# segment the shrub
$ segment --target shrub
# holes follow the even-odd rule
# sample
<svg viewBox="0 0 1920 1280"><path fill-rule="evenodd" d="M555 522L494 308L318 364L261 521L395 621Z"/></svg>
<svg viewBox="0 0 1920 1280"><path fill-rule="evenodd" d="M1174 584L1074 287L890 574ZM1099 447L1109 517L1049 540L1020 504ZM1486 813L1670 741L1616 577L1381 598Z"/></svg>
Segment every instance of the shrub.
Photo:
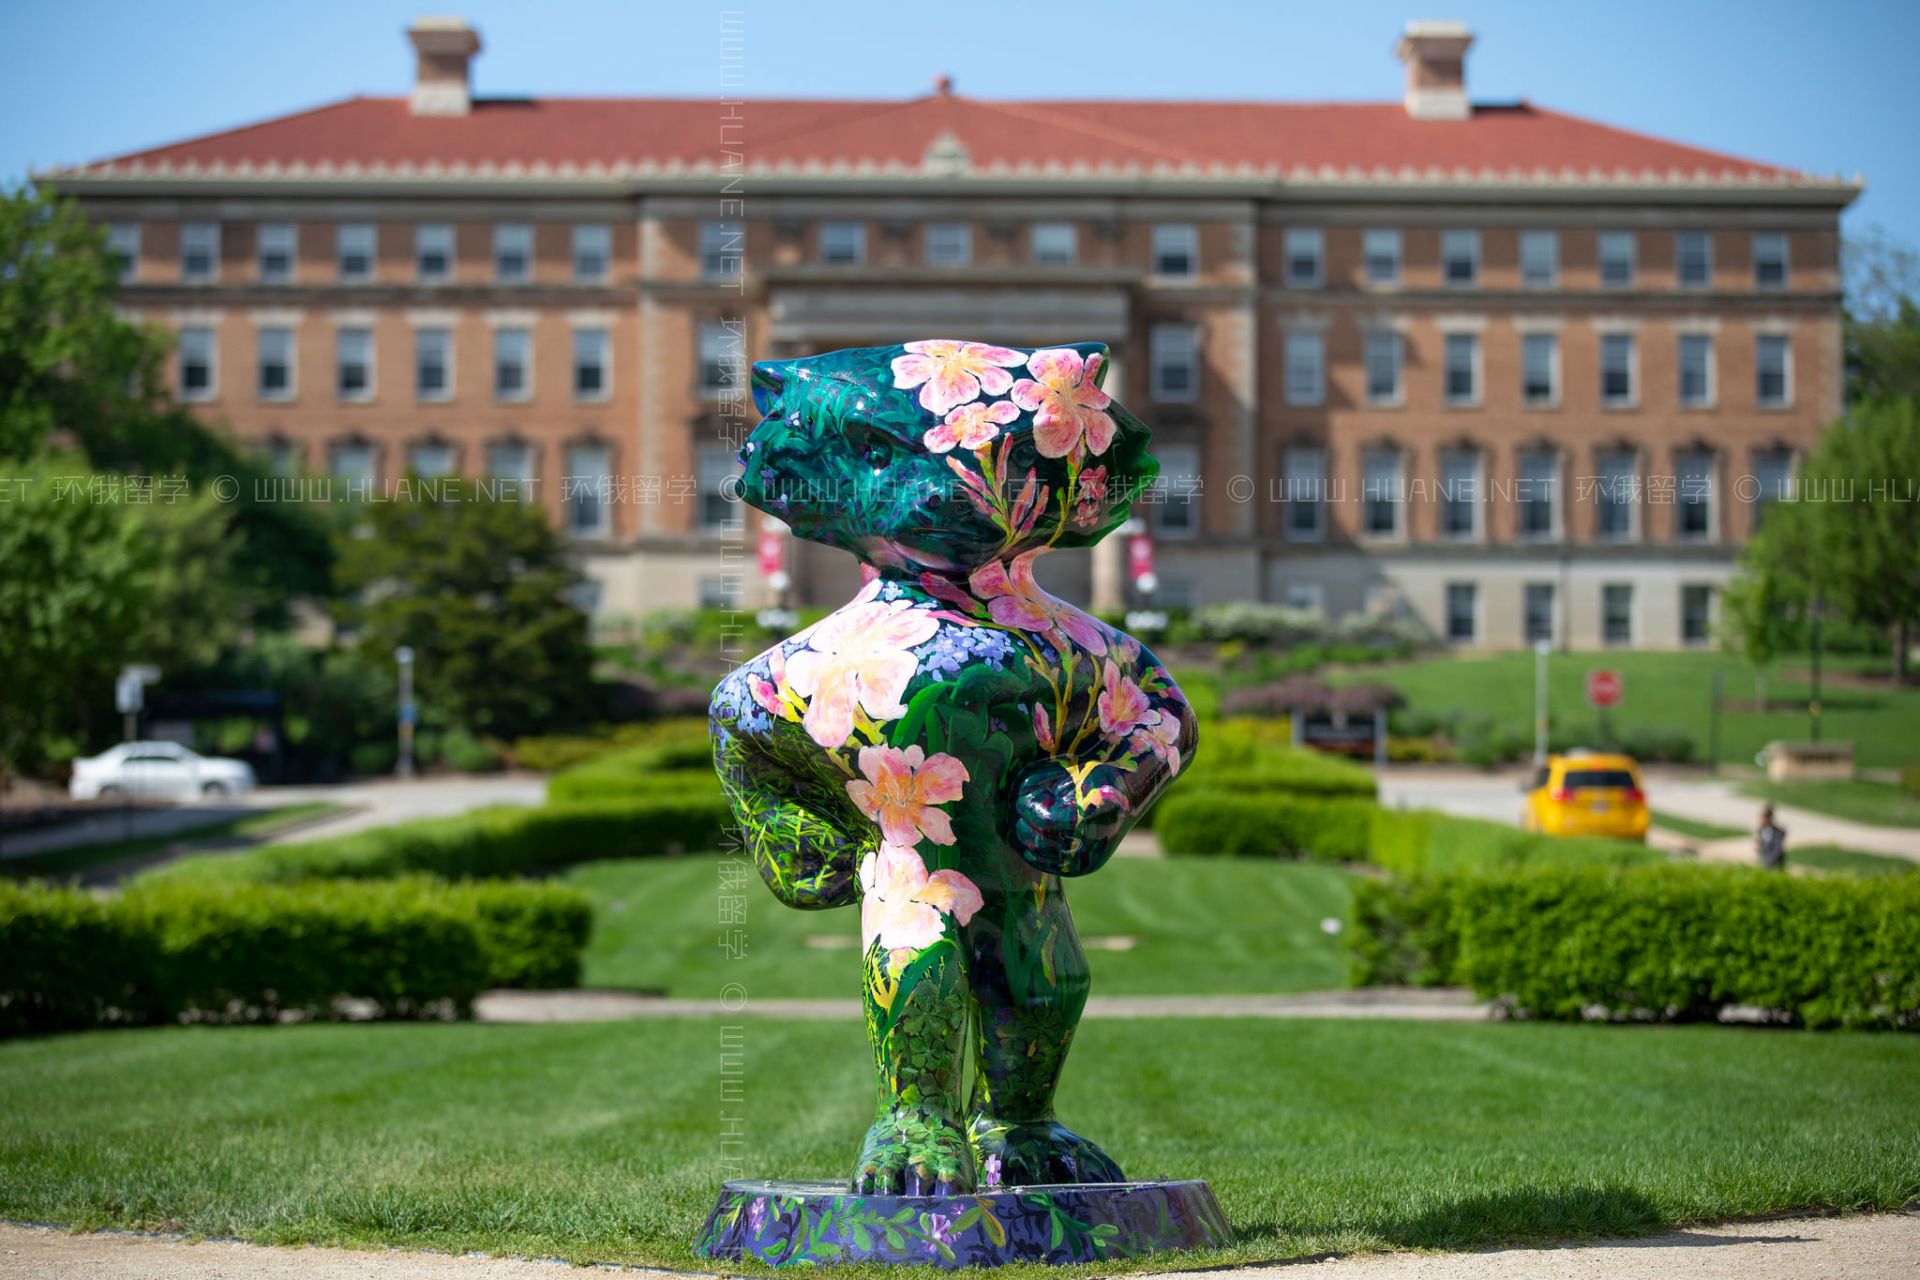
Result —
<svg viewBox="0 0 1920 1280"><path fill-rule="evenodd" d="M351 748L348 756L350 771L358 777L375 777L393 773L397 764L398 752L397 742L385 740L371 740L358 743Z"/></svg>
<svg viewBox="0 0 1920 1280"><path fill-rule="evenodd" d="M489 979L489 960L471 902L430 881L406 880L372 884L336 882L301 886L180 884L142 886L108 899L41 885L0 884L0 1032L15 1033L88 1026L190 1020L228 1022L273 1021L284 1015L336 1017L346 999L369 1002L378 1017L414 1017L464 1014ZM501 920L514 914L502 899L492 905Z"/></svg>
<svg viewBox="0 0 1920 1280"><path fill-rule="evenodd" d="M1920 795L1920 762L1903 766L1900 775L1900 788L1910 794Z"/></svg>
<svg viewBox="0 0 1920 1280"><path fill-rule="evenodd" d="M1328 753L1291 746L1291 726L1284 720L1235 719L1202 725L1199 750L1193 768L1181 775L1180 789L1219 787L1219 778L1231 776L1239 786L1250 776L1264 779L1264 789L1280 789L1313 794L1373 797L1378 792L1373 776L1365 766Z"/></svg>
<svg viewBox="0 0 1920 1280"><path fill-rule="evenodd" d="M440 758L449 766L458 771L472 773L488 772L497 769L501 764L499 754L486 743L465 730L453 729L442 735L440 745Z"/></svg>
<svg viewBox="0 0 1920 1280"><path fill-rule="evenodd" d="M1372 863L1401 874L1435 870L1484 869L1530 866L1649 865L1666 862L1666 854L1642 843L1598 837L1568 837L1534 834L1488 820L1456 817L1430 811L1404 811L1374 808L1368 838Z"/></svg>
<svg viewBox="0 0 1920 1280"><path fill-rule="evenodd" d="M546 882L496 881L465 881L445 886L443 892L448 903L469 916L475 926L487 964L486 986L537 989L573 987L579 983L582 952L590 934L593 916L590 898L576 889Z"/></svg>
<svg viewBox="0 0 1920 1280"><path fill-rule="evenodd" d="M713 768L709 732L705 721L685 719L659 723L652 732L627 747L602 754L557 775L549 782L549 803L628 799L645 790L698 788L693 794L719 795L719 784ZM668 774L677 775L663 785L659 779Z"/></svg>
<svg viewBox="0 0 1920 1280"><path fill-rule="evenodd" d="M1397 985L1424 987L1443 986L1457 982L1458 927L1453 918L1454 881L1444 876L1415 876L1386 879L1356 879L1353 884L1352 927L1347 933L1351 984L1358 986Z"/></svg>
<svg viewBox="0 0 1920 1280"><path fill-rule="evenodd" d="M1167 853L1177 856L1300 857L1323 861L1361 861L1366 857L1370 801L1340 798L1307 798L1276 792L1252 795L1219 791L1174 792L1160 805L1155 829Z"/></svg>

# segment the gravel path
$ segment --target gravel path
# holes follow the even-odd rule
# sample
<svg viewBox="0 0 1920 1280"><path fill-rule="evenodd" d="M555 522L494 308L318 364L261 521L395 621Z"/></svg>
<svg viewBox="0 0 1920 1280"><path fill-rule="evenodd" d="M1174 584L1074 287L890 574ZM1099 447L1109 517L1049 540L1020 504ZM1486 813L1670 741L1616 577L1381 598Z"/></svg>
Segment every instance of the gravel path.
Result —
<svg viewBox="0 0 1920 1280"><path fill-rule="evenodd" d="M1550 1275L1559 1280L1783 1280L1820 1276L1855 1280L1910 1280L1920 1257L1920 1214L1784 1219L1693 1228L1653 1237L1542 1249L1513 1249L1453 1254L1376 1254L1283 1264L1287 1280L1333 1277L1337 1280L1518 1280ZM579 1274L564 1263L393 1251L269 1247L221 1241L188 1243L178 1238L112 1233L74 1235L53 1229L0 1224L0 1277L33 1277L37 1280L172 1280L213 1277L223 1280L549 1280ZM1278 1264L1207 1272L1207 1280L1275 1280ZM604 1266L596 1273L685 1277L691 1273Z"/></svg>

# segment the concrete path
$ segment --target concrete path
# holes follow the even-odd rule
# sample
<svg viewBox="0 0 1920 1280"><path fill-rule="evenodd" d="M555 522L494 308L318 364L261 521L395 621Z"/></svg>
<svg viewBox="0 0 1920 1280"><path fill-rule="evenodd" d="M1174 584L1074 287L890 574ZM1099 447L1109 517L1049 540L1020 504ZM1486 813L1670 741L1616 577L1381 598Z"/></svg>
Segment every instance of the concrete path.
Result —
<svg viewBox="0 0 1920 1280"><path fill-rule="evenodd" d="M1441 1254L1387 1253L1271 1263L1208 1271L1208 1280L1415 1280L1530 1280L1547 1275L1565 1280L1795 1280L1806 1276L1853 1280L1910 1280L1920 1253L1920 1214L1881 1215L1782 1219L1691 1228L1656 1236L1579 1245ZM189 1243L177 1237L106 1233L74 1235L46 1228L0 1224L0 1277L33 1277L37 1280L342 1280L554 1280L579 1273L562 1262L389 1251L270 1247L223 1241ZM602 1264L595 1271L664 1277L701 1274Z"/></svg>
<svg viewBox="0 0 1920 1280"><path fill-rule="evenodd" d="M1095 1019L1167 1018L1238 1018L1394 1019L1459 1022L1486 1020L1490 1009L1464 990L1383 987L1280 995L1208 996L1092 996L1085 1016ZM624 992L577 990L549 991L495 990L480 997L474 1010L478 1021L512 1023L600 1022L631 1019L730 1016L799 1020L854 1021L861 1015L857 999L748 999L744 1001L673 999Z"/></svg>

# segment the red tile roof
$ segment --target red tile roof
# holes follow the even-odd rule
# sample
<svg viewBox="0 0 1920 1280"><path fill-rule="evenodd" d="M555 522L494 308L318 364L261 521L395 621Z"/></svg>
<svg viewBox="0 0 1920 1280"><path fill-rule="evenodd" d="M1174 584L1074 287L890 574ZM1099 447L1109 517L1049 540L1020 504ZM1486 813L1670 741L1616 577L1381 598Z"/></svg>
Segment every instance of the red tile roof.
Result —
<svg viewBox="0 0 1920 1280"><path fill-rule="evenodd" d="M824 166L919 170L936 140L958 140L974 173L1082 167L1098 171L1236 170L1413 179L1495 174L1540 178L1629 177L1652 180L1809 182L1793 171L1639 134L1525 104L1477 107L1467 121L1415 120L1397 103L1333 104L1111 101L1006 102L939 93L907 101L751 100L744 105L743 147L750 170ZM415 116L405 98L357 97L264 122L81 166L79 172L338 167L408 171L544 165L556 170L690 167L721 162L721 106L705 99L479 99L467 117Z"/></svg>

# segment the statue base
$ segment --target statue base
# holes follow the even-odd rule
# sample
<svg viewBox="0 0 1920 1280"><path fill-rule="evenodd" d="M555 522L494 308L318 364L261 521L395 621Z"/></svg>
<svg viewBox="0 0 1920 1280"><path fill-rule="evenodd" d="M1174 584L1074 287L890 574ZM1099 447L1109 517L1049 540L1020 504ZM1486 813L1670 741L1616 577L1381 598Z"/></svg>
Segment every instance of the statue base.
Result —
<svg viewBox="0 0 1920 1280"><path fill-rule="evenodd" d="M779 1266L861 1262L933 1265L938 1267L995 1266L1013 1262L1080 1263L1231 1244L1233 1236L1207 1182L1196 1180L1002 1187L953 1196L857 1195L832 1182L728 1181L696 1239L693 1250L704 1257Z"/></svg>

